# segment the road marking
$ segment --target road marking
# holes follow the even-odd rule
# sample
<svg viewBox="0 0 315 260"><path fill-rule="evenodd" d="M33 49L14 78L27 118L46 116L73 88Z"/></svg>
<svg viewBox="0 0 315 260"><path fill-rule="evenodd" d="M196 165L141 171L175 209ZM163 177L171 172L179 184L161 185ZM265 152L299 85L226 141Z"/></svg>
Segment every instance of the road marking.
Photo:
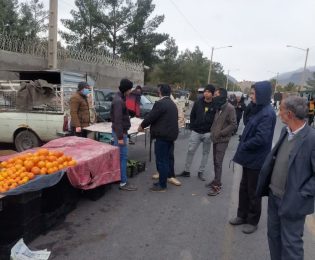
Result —
<svg viewBox="0 0 315 260"><path fill-rule="evenodd" d="M234 164L233 179L232 189L228 213L228 219L229 219L233 216L235 216L238 203L239 184L241 178L242 168L239 164ZM228 260L233 259L232 254L232 247L235 227L226 222L225 226L224 237L222 251L222 255L221 259L224 260Z"/></svg>

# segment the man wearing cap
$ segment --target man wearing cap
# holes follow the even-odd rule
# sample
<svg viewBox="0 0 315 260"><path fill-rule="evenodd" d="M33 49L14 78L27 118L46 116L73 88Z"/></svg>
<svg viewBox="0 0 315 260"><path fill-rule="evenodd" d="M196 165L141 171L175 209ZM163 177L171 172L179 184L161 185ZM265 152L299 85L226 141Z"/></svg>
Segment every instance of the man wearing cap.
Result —
<svg viewBox="0 0 315 260"><path fill-rule="evenodd" d="M226 150L230 139L237 126L236 114L234 106L229 103L227 99L227 90L224 88L220 88L215 91L213 101L216 111L215 117L211 129L211 139L213 143L213 156L214 170L215 176L212 182L211 182L205 186L210 188L208 195L210 196L215 196L219 194L222 188L222 184L221 180L222 174L222 166Z"/></svg>
<svg viewBox="0 0 315 260"><path fill-rule="evenodd" d="M202 157L198 173L199 180L205 181L204 172L207 163L211 145L210 134L210 129L212 125L214 119L215 111L212 100L213 95L215 90L215 86L208 84L204 89L203 97L199 99L195 102L191 111L190 118L190 129L192 130L189 141L188 149L184 171L177 176L182 177L190 177L190 169L192 162L194 156L197 149L202 142L203 145L203 150Z"/></svg>
<svg viewBox="0 0 315 260"><path fill-rule="evenodd" d="M90 87L88 83L86 82L81 82L78 84L78 88L76 92L77 93L74 93L70 99L70 107L71 125L71 129L74 135L84 137L86 137L87 133L87 132L83 130L83 128L89 126L90 122L90 116L88 100L87 96L91 93Z"/></svg>
<svg viewBox="0 0 315 260"><path fill-rule="evenodd" d="M127 138L127 133L131 125L128 110L126 106L126 96L128 96L131 91L133 84L130 80L126 79L121 79L119 87L119 92L117 92L113 99L111 107L112 134L114 139L114 145L119 147L120 151L120 157L121 179L119 189L127 191L134 191L138 189L127 182L127 161L128 157Z"/></svg>

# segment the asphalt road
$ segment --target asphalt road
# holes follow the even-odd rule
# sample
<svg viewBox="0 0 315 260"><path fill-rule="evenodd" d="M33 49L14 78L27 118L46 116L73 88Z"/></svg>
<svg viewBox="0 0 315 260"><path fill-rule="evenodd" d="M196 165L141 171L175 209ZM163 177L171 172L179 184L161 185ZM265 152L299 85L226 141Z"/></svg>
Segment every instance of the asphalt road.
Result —
<svg viewBox="0 0 315 260"><path fill-rule="evenodd" d="M148 162L148 147L144 147L144 136L138 138L136 144L129 147L129 159L144 160L148 163L146 171L129 180L138 187L138 191L134 192L119 191L116 183L99 201L80 200L78 207L66 217L65 221L51 230L48 234L40 236L29 245L33 249L46 249L52 252L51 259L60 260L67 259L71 260L116 259L183 260L250 259L260 260L269 259L269 254L266 233L266 200L263 201L263 211L258 230L254 234L248 235L243 234L240 227L232 227L227 221L236 214L238 199L238 190L241 174L240 167L234 166L230 161L234 154L238 143L238 136L232 137L225 158L223 168L223 190L217 197L208 197L205 182L201 181L196 177L201 156L201 149L198 149L191 169L192 177L183 179L181 188L169 185L166 193L153 193L148 190L153 181L151 177L155 170L154 155L152 163ZM315 259L315 219L312 215L307 221L305 227L305 260ZM189 130L181 132L175 147L175 166L177 174L183 170L187 149ZM206 169L207 182L211 180L213 176L212 153ZM274 141L278 138L281 124L278 124Z"/></svg>

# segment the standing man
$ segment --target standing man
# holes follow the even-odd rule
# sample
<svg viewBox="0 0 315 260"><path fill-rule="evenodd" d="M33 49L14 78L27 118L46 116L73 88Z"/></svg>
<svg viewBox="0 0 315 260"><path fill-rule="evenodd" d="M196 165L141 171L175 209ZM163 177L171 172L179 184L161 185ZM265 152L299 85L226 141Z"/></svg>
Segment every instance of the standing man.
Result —
<svg viewBox="0 0 315 260"><path fill-rule="evenodd" d="M71 126L71 130L73 134L74 135L82 137L87 137L87 132L82 128L89 126L90 122L90 114L88 100L88 96L91 92L89 84L86 82L79 82L77 91L71 96L70 101L70 106Z"/></svg>
<svg viewBox="0 0 315 260"><path fill-rule="evenodd" d="M215 177L214 180L207 185L205 185L211 189L208 193L209 196L215 196L219 194L221 190L222 186L221 180L222 172L222 166L225 153L230 139L237 126L236 118L236 114L234 106L229 103L227 99L227 92L225 88L220 88L215 91L215 96L213 100L215 107L217 110L211 129L211 139L213 143L213 157Z"/></svg>
<svg viewBox="0 0 315 260"><path fill-rule="evenodd" d="M256 82L251 88L250 97L252 102L246 118L246 124L244 129L236 152L234 156L233 161L239 164L243 167L242 177L239 190L239 200L237 216L228 222L232 225L238 225L245 224L242 229L243 233L249 234L255 232L261 215L261 198L256 195L258 176L265 159L270 151L272 146L272 142L276 120L275 112L270 103L272 91L272 87L269 81Z"/></svg>
<svg viewBox="0 0 315 260"><path fill-rule="evenodd" d="M243 112L245 111L246 107L244 100L244 97L239 94L237 94L236 97L236 102L235 107L237 122L237 127L235 131L235 133L237 132L239 125L240 122L243 116Z"/></svg>
<svg viewBox="0 0 315 260"><path fill-rule="evenodd" d="M184 171L177 176L182 177L190 177L190 170L192 162L194 156L196 151L201 143L203 144L203 151L199 169L198 174L198 178L203 181L205 181L204 172L208 159L211 146L210 131L214 118L215 113L215 109L212 101L215 88L213 85L208 85L204 88L203 97L199 99L195 102L191 111L190 118L190 129L192 130L189 141L188 149Z"/></svg>
<svg viewBox="0 0 315 260"><path fill-rule="evenodd" d="M174 158L174 142L177 138L179 132L178 123L178 112L177 107L174 102L170 99L171 91L170 85L162 84L159 87L159 94L161 99L158 101L156 101L152 109L142 122L138 130L141 131L146 127L150 126L150 132L152 139L155 139L155 147L156 167L159 174L159 182L154 184L150 191L157 192L165 192L167 185L167 179L173 166L172 161Z"/></svg>
<svg viewBox="0 0 315 260"><path fill-rule="evenodd" d="M128 110L126 106L126 96L128 96L131 91L133 84L130 80L126 79L122 79L120 82L119 90L114 97L112 102L111 109L112 130L112 134L114 139L114 145L119 147L120 153L120 160L121 180L119 188L126 191L134 191L138 189L127 182L127 161L128 157L127 138L127 133L131 125Z"/></svg>
<svg viewBox="0 0 315 260"><path fill-rule="evenodd" d="M303 234L306 215L314 213L315 179L315 130L306 124L307 113L308 113L307 101L300 97L292 96L281 101L279 115L283 123L287 125L282 130L279 140L271 152L266 159L260 173L257 190L258 196L269 196L268 201L268 238L271 260L304 260L303 242L302 238Z"/></svg>

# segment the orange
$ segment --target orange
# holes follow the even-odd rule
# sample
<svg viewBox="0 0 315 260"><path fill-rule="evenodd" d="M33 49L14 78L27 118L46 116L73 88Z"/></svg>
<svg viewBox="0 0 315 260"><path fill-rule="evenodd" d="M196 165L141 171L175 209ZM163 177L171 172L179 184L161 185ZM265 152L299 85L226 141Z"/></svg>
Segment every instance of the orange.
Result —
<svg viewBox="0 0 315 260"><path fill-rule="evenodd" d="M41 167L40 174L43 175L47 174L47 168L43 167L42 169Z"/></svg>
<svg viewBox="0 0 315 260"><path fill-rule="evenodd" d="M39 154L45 156L47 156L49 153L50 152L46 149L42 148L37 151L38 153Z"/></svg>
<svg viewBox="0 0 315 260"><path fill-rule="evenodd" d="M40 174L40 168L36 166L34 166L33 168L32 166L31 172L36 175L39 174Z"/></svg>
<svg viewBox="0 0 315 260"><path fill-rule="evenodd" d="M75 166L76 165L76 161L74 160L72 160L68 162L68 166Z"/></svg>
<svg viewBox="0 0 315 260"><path fill-rule="evenodd" d="M38 167L41 168L45 167L46 163L44 161L40 160L37 164Z"/></svg>

